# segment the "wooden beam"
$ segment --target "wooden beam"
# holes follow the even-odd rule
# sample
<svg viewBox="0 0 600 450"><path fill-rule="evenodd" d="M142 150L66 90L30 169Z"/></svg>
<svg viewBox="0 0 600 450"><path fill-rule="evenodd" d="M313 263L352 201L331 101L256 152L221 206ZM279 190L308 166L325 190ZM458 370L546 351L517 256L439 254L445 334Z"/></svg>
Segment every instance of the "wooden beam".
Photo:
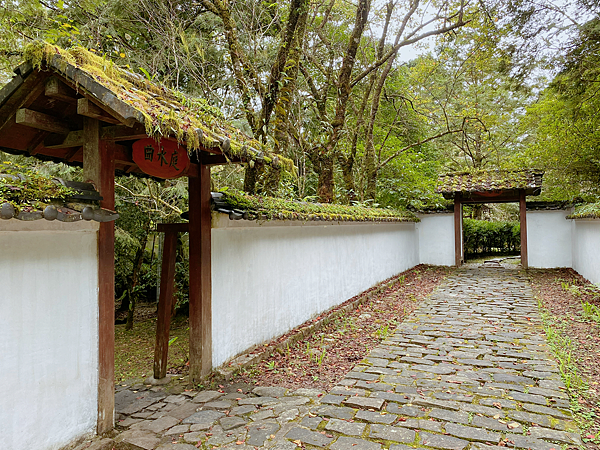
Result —
<svg viewBox="0 0 600 450"><path fill-rule="evenodd" d="M38 129L60 134L67 135L70 131L67 123L62 120L52 116L25 108L22 108L16 111L16 123Z"/></svg>
<svg viewBox="0 0 600 450"><path fill-rule="evenodd" d="M18 88L16 91L11 93L10 97L6 99L0 109L0 132L10 125L17 109L29 107L44 91L44 85L43 81L49 76L45 73L36 72L29 75Z"/></svg>
<svg viewBox="0 0 600 450"><path fill-rule="evenodd" d="M51 77L46 81L45 86L45 96L63 101L70 103L76 103L77 99L76 91L66 85L57 78L55 77Z"/></svg>
<svg viewBox="0 0 600 450"><path fill-rule="evenodd" d="M82 147L78 147L80 148L74 148L65 156L65 160L68 162L73 162L76 160L76 156L81 150L82 152ZM83 154L82 157L81 159L83 159Z"/></svg>
<svg viewBox="0 0 600 450"><path fill-rule="evenodd" d="M79 130L75 131L70 131L67 136L54 134L47 137L44 143L45 148L52 149L61 149L66 148L79 147L83 146L84 138L83 130Z"/></svg>
<svg viewBox="0 0 600 450"><path fill-rule="evenodd" d="M210 166L199 165L199 178L189 178L189 255L189 302L190 310L189 314L190 334L190 382L194 384L198 383L212 371L212 315L211 292L211 219Z"/></svg>
<svg viewBox="0 0 600 450"><path fill-rule="evenodd" d="M149 136L146 134L145 127L141 124L137 124L133 127L121 126L114 126L104 127L102 130L102 139L109 140L119 141L128 140L136 140L146 138Z"/></svg>
<svg viewBox="0 0 600 450"><path fill-rule="evenodd" d="M27 149L28 153L33 156L37 154L44 146L44 140L48 134L46 131L40 130L32 140L29 145Z"/></svg>
<svg viewBox="0 0 600 450"><path fill-rule="evenodd" d="M462 260L462 208L461 199L459 195L457 194L454 199L454 223L455 245L455 266L460 267Z"/></svg>
<svg viewBox="0 0 600 450"><path fill-rule="evenodd" d="M99 360L98 403L97 433L102 434L114 428L114 222L99 223L98 242L98 283L99 338L98 342ZM100 141L100 124L98 120L85 117L84 122L83 169L85 181L91 182L95 185L103 199L100 203L100 207L113 210L115 205L114 196L114 146L111 142Z"/></svg>
<svg viewBox="0 0 600 450"><path fill-rule="evenodd" d="M225 155L207 154L203 152L201 156L201 160L202 164L211 166L216 165L223 165L231 163L239 163L244 162L238 157L225 157Z"/></svg>
<svg viewBox="0 0 600 450"><path fill-rule="evenodd" d="M174 292L175 278L176 251L178 234L174 231L165 233L161 273L160 290L156 330L156 341L154 357L153 375L155 379L161 379L166 377L169 335Z"/></svg>
<svg viewBox="0 0 600 450"><path fill-rule="evenodd" d="M187 233L189 230L189 223L162 223L157 225L156 231L160 233Z"/></svg>
<svg viewBox="0 0 600 450"><path fill-rule="evenodd" d="M81 98L77 100L77 114L96 119L109 123L116 124L120 124L121 121L111 116L105 111L100 107L87 98Z"/></svg>
<svg viewBox="0 0 600 450"><path fill-rule="evenodd" d="M528 259L527 236L526 207L526 194L524 190L521 189L519 198L520 224L521 253L521 264L523 268L528 269Z"/></svg>

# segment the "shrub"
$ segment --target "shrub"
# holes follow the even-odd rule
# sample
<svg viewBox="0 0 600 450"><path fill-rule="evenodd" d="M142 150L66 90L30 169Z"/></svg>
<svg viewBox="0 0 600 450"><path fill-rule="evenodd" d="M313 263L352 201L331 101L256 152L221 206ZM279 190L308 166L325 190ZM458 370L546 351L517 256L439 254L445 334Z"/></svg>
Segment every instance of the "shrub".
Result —
<svg viewBox="0 0 600 450"><path fill-rule="evenodd" d="M517 252L520 251L520 224L517 222L492 222L483 220L469 219L464 219L463 224L463 238L465 255Z"/></svg>

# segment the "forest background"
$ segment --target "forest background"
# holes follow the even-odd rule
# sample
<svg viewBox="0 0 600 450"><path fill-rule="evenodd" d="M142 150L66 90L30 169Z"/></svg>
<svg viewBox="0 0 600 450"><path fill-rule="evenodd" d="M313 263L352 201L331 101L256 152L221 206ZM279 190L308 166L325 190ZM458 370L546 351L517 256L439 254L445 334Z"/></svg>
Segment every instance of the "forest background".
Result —
<svg viewBox="0 0 600 450"><path fill-rule="evenodd" d="M285 0L195 0L0 0L0 86L9 81L27 43L39 39L65 47L80 45L126 69L195 97L202 97L221 110L226 120L295 162L297 175L271 168L231 165L213 168L213 190L236 188L250 193L301 200L420 210L446 208L446 201L434 191L438 175L445 172L510 168L537 168L545 170L543 200L596 203L600 200L600 20L596 0L566 0L559 4L548 0L407 0ZM116 179L117 209L121 216L116 229L116 294L123 299L122 309L129 309L140 293L155 285L159 238L152 230L157 222L176 222L187 207L187 186L184 179L157 182L130 177ZM77 179L79 170L1 154L2 158L25 164L43 172ZM182 237L178 261L179 306L186 306L186 242ZM514 212L509 208L488 211L501 219L511 219ZM405 48L415 57L407 61Z"/></svg>

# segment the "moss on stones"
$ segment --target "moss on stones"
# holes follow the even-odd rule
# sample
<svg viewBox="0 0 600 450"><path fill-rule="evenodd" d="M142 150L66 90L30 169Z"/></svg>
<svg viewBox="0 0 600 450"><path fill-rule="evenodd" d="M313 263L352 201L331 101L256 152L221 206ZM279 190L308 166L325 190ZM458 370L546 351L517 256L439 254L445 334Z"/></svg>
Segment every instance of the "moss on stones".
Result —
<svg viewBox="0 0 600 450"><path fill-rule="evenodd" d="M72 189L67 188L57 183L50 178L43 176L27 167L7 162L0 162L0 204L9 203L14 207L17 212L24 210L43 210L48 204L56 202L64 202L68 198L75 193Z"/></svg>
<svg viewBox="0 0 600 450"><path fill-rule="evenodd" d="M259 220L295 220L308 221L312 220L333 221L380 222L419 222L418 218L410 212L398 210L357 206L349 206L343 205L302 202L278 198L253 196L233 189L221 190L224 195L224 201L233 208L246 211L250 219Z"/></svg>
<svg viewBox="0 0 600 450"><path fill-rule="evenodd" d="M520 169L512 170L492 169L490 170L476 170L465 172L459 172L440 175L436 192L446 194L457 192L465 193L474 192L483 192L535 188L541 187L541 179L544 172L540 170L532 169Z"/></svg>
<svg viewBox="0 0 600 450"><path fill-rule="evenodd" d="M567 219L600 219L600 202L596 203L593 203L582 205L576 207L573 214L567 216Z"/></svg>
<svg viewBox="0 0 600 450"><path fill-rule="evenodd" d="M274 156L270 154L267 147L244 134L225 120L220 110L208 104L207 100L187 97L182 93L156 84L142 76L119 67L105 56L101 56L79 46L65 49L40 41L35 41L25 48L23 54L25 60L30 62L36 68L46 70L52 65L64 74L68 66L75 67L109 90L123 102L139 111L143 116L147 134L152 137L170 136L185 144L189 151L219 148L226 156L239 157L246 161L254 160L266 163L274 163ZM278 156L275 163L290 173L294 172L293 160Z"/></svg>

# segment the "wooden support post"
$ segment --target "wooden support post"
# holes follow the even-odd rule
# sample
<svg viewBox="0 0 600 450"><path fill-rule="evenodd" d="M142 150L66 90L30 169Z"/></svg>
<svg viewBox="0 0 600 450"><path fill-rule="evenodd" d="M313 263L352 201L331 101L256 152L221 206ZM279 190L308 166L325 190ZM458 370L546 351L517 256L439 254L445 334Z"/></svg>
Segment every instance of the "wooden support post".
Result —
<svg viewBox="0 0 600 450"><path fill-rule="evenodd" d="M165 233L162 264L156 333L156 341L154 359L154 379L161 379L166 377L169 338L174 289L177 240L178 233L171 231Z"/></svg>
<svg viewBox="0 0 600 450"><path fill-rule="evenodd" d="M527 235L526 210L526 196L524 190L519 190L520 216L520 228L521 250L521 264L523 268L527 269L528 267Z"/></svg>
<svg viewBox="0 0 600 450"><path fill-rule="evenodd" d="M97 433L102 434L114 428L114 274L114 222L99 223L98 244L98 283L99 339L98 343L99 353L98 411L97 426ZM84 132L83 155L84 180L93 182L103 198L100 204L103 208L114 210L114 144L107 141L100 141L100 125L97 119L84 118Z"/></svg>
<svg viewBox="0 0 600 450"><path fill-rule="evenodd" d="M194 384L199 382L212 371L212 321L211 288L211 221L210 166L199 165L199 177L189 177L189 289L190 359L190 382Z"/></svg>
<svg viewBox="0 0 600 450"><path fill-rule="evenodd" d="M456 194L454 201L454 219L455 241L455 264L458 268L461 264L462 260L462 205L459 194Z"/></svg>

